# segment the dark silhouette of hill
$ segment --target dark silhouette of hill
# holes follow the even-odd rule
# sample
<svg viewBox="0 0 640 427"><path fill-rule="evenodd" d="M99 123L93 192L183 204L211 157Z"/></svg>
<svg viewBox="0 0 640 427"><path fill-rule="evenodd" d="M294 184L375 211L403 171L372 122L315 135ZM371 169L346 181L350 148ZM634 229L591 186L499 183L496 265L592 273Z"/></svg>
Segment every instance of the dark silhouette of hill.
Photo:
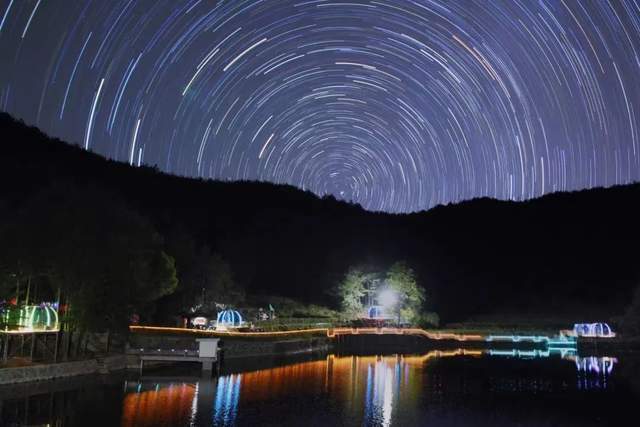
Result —
<svg viewBox="0 0 640 427"><path fill-rule="evenodd" d="M589 319L620 313L640 277L640 184L555 194L524 202L507 202L483 198L406 215L374 213L330 197L321 198L290 186L251 182L220 182L170 176L150 167L130 167L51 138L5 114L0 114L1 149L0 160L0 219L10 217L30 198L52 185L91 186L121 197L133 208L148 218L165 237L178 230L185 230L199 243L205 244L228 260L236 277L249 293L279 294L317 303L333 303L329 291L352 265L375 270L402 259L414 268L429 297L429 305L447 321L460 320L471 316L510 313L535 316L581 313Z"/></svg>

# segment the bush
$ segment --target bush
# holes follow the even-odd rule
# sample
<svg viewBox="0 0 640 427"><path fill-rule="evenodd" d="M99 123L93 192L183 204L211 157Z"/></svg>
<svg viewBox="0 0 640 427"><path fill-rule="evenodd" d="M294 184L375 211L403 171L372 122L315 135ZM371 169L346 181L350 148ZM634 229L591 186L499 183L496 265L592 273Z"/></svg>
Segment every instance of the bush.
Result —
<svg viewBox="0 0 640 427"><path fill-rule="evenodd" d="M434 312L422 312L418 317L417 321L417 325L422 328L433 328L439 326L440 320L438 314Z"/></svg>

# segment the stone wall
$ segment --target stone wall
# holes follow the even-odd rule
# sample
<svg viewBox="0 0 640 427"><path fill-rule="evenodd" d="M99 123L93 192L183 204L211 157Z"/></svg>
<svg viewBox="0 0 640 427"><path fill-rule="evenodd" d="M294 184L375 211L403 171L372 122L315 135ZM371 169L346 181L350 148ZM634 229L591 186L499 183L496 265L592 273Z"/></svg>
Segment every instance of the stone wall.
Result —
<svg viewBox="0 0 640 427"><path fill-rule="evenodd" d="M98 359L98 372L102 374L106 374L117 371L121 370L126 369L127 361L127 356L123 354L119 354Z"/></svg>
<svg viewBox="0 0 640 427"><path fill-rule="evenodd" d="M94 359L89 360L37 365L30 366L0 369L0 384L7 384L47 380L58 378L80 375L85 375L97 372L98 368L98 362Z"/></svg>
<svg viewBox="0 0 640 427"><path fill-rule="evenodd" d="M223 351L223 358L231 358L276 355L286 355L326 351L330 349L331 340L326 337L314 337L292 338L279 340L271 339L258 339L252 338L244 339L235 337L231 338L223 337L220 342L220 347ZM139 348L148 349L158 348L169 349L198 349L196 337L146 334L132 334L130 338L130 348L134 350ZM129 358L128 367L136 366L138 358L134 356Z"/></svg>
<svg viewBox="0 0 640 427"><path fill-rule="evenodd" d="M28 382L49 380L57 378L61 378L99 373L107 373L119 370L124 369L126 360L124 356L118 355L101 358L68 362L41 364L21 367L4 368L0 369L0 384L14 384Z"/></svg>

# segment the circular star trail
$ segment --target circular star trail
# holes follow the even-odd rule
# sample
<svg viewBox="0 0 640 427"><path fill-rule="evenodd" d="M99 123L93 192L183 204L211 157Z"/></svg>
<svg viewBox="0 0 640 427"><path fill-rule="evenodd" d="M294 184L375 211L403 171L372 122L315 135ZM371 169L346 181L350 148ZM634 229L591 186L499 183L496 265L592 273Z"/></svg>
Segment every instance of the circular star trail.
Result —
<svg viewBox="0 0 640 427"><path fill-rule="evenodd" d="M105 1L3 0L0 4L0 107L49 133L106 156L136 165L153 165L179 175L228 180L256 180L284 183L357 203L370 210L408 212L480 196L519 201L552 192L636 182L640 174L637 113L640 88L640 3L636 1L512 0L508 1L358 0Z"/></svg>

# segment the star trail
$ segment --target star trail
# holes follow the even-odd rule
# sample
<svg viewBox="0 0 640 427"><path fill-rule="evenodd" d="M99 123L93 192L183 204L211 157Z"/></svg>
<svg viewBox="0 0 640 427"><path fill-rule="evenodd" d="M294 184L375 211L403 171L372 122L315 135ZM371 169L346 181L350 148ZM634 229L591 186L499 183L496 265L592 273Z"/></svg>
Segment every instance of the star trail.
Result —
<svg viewBox="0 0 640 427"><path fill-rule="evenodd" d="M320 195L330 194L372 210L408 212L481 196L522 201L552 192L636 182L640 176L640 147L637 111L640 88L640 1L514 0L504 1L376 0L248 0L209 1L145 0L108 1L4 0L0 2L0 108L49 133L100 154L135 165L154 165L171 174L225 180L256 180L291 184Z"/></svg>

